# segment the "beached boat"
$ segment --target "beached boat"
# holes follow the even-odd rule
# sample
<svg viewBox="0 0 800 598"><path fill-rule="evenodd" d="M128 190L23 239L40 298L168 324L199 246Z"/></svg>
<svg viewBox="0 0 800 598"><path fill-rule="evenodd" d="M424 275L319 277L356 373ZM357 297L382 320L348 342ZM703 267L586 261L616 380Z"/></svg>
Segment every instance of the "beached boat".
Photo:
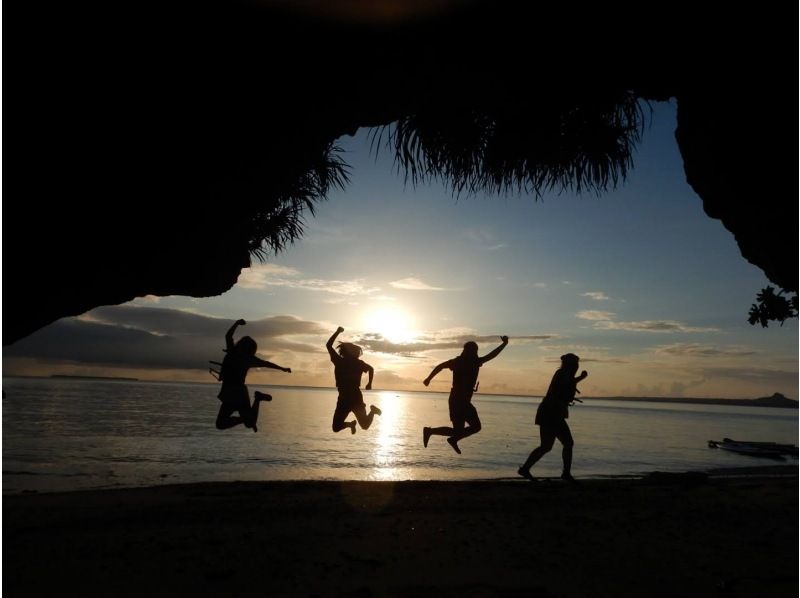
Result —
<svg viewBox="0 0 800 598"><path fill-rule="evenodd" d="M729 438L725 438L721 441L709 440L707 445L712 448L717 448L751 456L782 459L786 456L798 456L798 447L794 445L771 442L738 441Z"/></svg>

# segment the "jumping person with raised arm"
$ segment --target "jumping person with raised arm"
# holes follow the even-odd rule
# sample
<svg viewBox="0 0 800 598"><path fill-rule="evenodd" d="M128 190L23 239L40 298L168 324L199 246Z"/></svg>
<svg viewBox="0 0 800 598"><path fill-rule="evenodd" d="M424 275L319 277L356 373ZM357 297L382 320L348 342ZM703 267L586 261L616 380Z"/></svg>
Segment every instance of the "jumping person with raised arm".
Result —
<svg viewBox="0 0 800 598"><path fill-rule="evenodd" d="M432 379L441 371L446 368L453 371L453 380L449 398L449 410L452 427L423 427L423 443L426 448L431 435L439 435L448 436L447 441L457 454L462 454L457 442L482 430L481 423L476 409L471 401L473 394L477 389L476 384L480 368L485 363L495 358L508 345L508 336L500 336L502 344L483 357L478 357L478 344L472 341L465 343L461 355L455 358L437 365L423 382L425 386L429 385Z"/></svg>
<svg viewBox="0 0 800 598"><path fill-rule="evenodd" d="M354 414L359 425L365 430L369 428L375 415L381 415L381 410L372 404L368 414L366 408L360 388L361 375L366 372L368 376L368 381L364 389L371 391L374 373L373 367L361 360L362 348L352 343L340 342L337 347L338 351L333 349L333 344L340 333L345 330L340 326L325 344L334 367L336 386L339 393L332 423L332 431L337 432L349 427L352 434L356 434L356 421L344 421L351 411Z"/></svg>
<svg viewBox="0 0 800 598"><path fill-rule="evenodd" d="M222 403L216 419L216 427L221 430L242 424L256 432L260 402L273 400L270 395L256 391L252 405L250 402L249 392L245 383L248 370L254 367L264 367L291 373L291 368L285 368L255 356L257 349L257 344L250 336L244 336L234 343L233 337L237 327L247 324L244 319L238 319L225 334L226 346L226 354L221 365L219 377L222 384L218 397ZM240 412L238 418L232 415L234 411Z"/></svg>

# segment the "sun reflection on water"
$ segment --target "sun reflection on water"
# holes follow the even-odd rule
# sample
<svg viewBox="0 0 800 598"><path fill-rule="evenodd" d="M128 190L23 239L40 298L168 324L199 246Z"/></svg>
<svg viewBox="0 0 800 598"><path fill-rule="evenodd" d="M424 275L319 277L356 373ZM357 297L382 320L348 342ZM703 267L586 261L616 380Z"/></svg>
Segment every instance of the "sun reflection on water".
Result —
<svg viewBox="0 0 800 598"><path fill-rule="evenodd" d="M395 464L401 459L404 448L400 441L399 424L406 414L406 399L401 395L391 391L383 391L377 394L376 403L382 411L380 421L376 421L373 425L377 424L374 438L375 444L373 452L376 469L369 478L376 480L395 480L398 473L395 468Z"/></svg>

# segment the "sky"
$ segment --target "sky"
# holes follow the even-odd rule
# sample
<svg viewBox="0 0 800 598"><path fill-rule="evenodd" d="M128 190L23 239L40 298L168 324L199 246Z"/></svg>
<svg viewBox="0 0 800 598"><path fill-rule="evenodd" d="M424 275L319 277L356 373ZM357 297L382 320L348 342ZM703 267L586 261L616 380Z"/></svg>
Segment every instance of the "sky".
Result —
<svg viewBox="0 0 800 598"><path fill-rule="evenodd" d="M375 368L375 389L426 390L421 382L436 364L458 355L465 340L477 340L482 356L499 344L501 334L512 338L507 349L481 369L480 388L484 393L542 395L565 352L577 353L590 376L578 386L585 396L755 398L779 392L796 399L798 392L798 331L796 319L765 329L749 325L746 314L758 291L770 283L761 270L743 259L731 234L702 211L702 202L686 182L674 137L675 103L656 103L627 180L605 194L548 193L537 199L529 195L455 197L443 183L407 186L388 152L371 149L368 129L338 141L350 166L350 184L319 204L301 239L285 251L243 272L233 290L214 298L145 297L121 306L103 306L76 318L64 318L3 351L3 375L63 374L136 377L141 379L214 382L207 369L209 360L221 361L225 330L239 317L248 322L236 335L250 335L259 343L259 356L294 371L251 370L249 383L333 386L333 371L323 344L339 325L345 329L339 340L355 342L364 347L364 360ZM452 377L446 370L427 389L448 391Z"/></svg>

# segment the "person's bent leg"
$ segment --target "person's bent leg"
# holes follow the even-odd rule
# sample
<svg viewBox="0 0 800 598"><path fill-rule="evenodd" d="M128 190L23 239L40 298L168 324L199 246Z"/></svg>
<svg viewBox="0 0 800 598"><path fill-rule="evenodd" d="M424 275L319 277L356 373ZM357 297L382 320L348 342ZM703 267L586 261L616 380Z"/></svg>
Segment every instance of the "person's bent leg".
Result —
<svg viewBox="0 0 800 598"><path fill-rule="evenodd" d="M242 418L238 417L222 417L218 416L215 425L218 430L223 430L231 428L235 426L243 423Z"/></svg>
<svg viewBox="0 0 800 598"><path fill-rule="evenodd" d="M252 429L254 432L258 432L257 424L260 401L254 401L253 405L249 405L249 398L246 405L242 404L239 411L245 426Z"/></svg>
<svg viewBox="0 0 800 598"><path fill-rule="evenodd" d="M268 401L268 402L272 400L272 396L270 394L264 393L260 391L254 391L254 401Z"/></svg>
<svg viewBox="0 0 800 598"><path fill-rule="evenodd" d="M338 432L346 428L350 428L351 433L355 434L355 428L356 422L354 421L347 422L345 419L350 412L350 409L338 403L333 416L332 427L333 432Z"/></svg>
<svg viewBox="0 0 800 598"><path fill-rule="evenodd" d="M474 406L472 408L466 418L465 423L470 424L466 427L462 427L461 431L453 434L453 437L456 442L475 434L481 431L482 425Z"/></svg>
<svg viewBox="0 0 800 598"><path fill-rule="evenodd" d="M563 446L562 451L563 469L561 478L568 480L572 480L571 469L574 441L572 437L571 432L565 420L563 426L558 431L556 435Z"/></svg>
<svg viewBox="0 0 800 598"><path fill-rule="evenodd" d="M233 409L225 403L221 403L215 423L217 429L222 430L228 429L235 426L243 423L242 417L232 417Z"/></svg>
<svg viewBox="0 0 800 598"><path fill-rule="evenodd" d="M424 447L427 447L430 436L433 435L452 436L454 432L453 427L438 427L434 428L428 427L423 427L423 443Z"/></svg>
<svg viewBox="0 0 800 598"><path fill-rule="evenodd" d="M246 423L247 427L251 427L255 431L257 431L257 425L260 405L262 401L271 401L273 396L259 391L254 391L254 399L252 404L249 409L249 417L252 419L251 426Z"/></svg>
<svg viewBox="0 0 800 598"><path fill-rule="evenodd" d="M430 430L430 435L452 436L455 432L453 427L441 426L443 427L429 428L427 429Z"/></svg>
<svg viewBox="0 0 800 598"><path fill-rule="evenodd" d="M458 441L462 436L464 432L465 422L463 419L452 419L453 426L452 430L452 434L446 440L457 454L461 454L461 450L458 445Z"/></svg>
<svg viewBox="0 0 800 598"><path fill-rule="evenodd" d="M540 445L532 451L526 461L519 469L520 474L525 475L521 472L529 472L533 465L552 449L556 436L555 432L551 427L544 425L540 425Z"/></svg>
<svg viewBox="0 0 800 598"><path fill-rule="evenodd" d="M369 414L367 414L365 405L361 404L353 408L352 411L357 419L358 423L362 429L367 430L371 425L375 416L375 412L371 410Z"/></svg>

